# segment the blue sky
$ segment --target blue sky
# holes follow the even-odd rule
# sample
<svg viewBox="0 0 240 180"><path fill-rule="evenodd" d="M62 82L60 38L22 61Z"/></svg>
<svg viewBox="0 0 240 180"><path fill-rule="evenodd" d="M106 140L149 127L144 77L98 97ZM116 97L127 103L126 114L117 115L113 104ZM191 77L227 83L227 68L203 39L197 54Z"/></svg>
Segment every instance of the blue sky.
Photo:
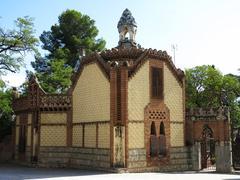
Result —
<svg viewBox="0 0 240 180"><path fill-rule="evenodd" d="M162 50L166 50L172 56L171 44L177 44L176 59L175 63L177 67L183 69L205 64L215 65L224 74L229 73L240 74L237 70L240 66L240 1L236 0L142 0L123 0L119 1L109 0L87 1L79 0L40 0L36 1L30 0L7 0L1 2L0 11L0 26L7 28L12 28L14 20L18 17L22 17L27 15L35 18L36 37L38 36L45 30L49 30L51 26L58 21L58 16L67 9L74 9L88 15L96 21L96 25L99 30L99 37L103 37L107 42L107 48L111 48L117 46L118 38L117 23L124 9L127 8L131 11L138 25L136 40L142 47ZM26 67L22 69L20 73L16 74L9 74L2 78L9 81L9 85L18 86L25 80L25 69L31 69L29 62L35 60L31 54L26 57Z"/></svg>

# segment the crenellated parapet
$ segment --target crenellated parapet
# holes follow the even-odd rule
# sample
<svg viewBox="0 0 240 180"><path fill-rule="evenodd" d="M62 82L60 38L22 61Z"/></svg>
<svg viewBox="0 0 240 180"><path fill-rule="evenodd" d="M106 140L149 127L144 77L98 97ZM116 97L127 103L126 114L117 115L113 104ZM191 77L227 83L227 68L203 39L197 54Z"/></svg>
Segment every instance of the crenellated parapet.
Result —
<svg viewBox="0 0 240 180"><path fill-rule="evenodd" d="M229 118L229 109L228 107L224 107L220 106L222 107L212 108L213 107L207 108L195 108L187 109L186 112L186 116L188 120L196 121L201 120L228 120Z"/></svg>

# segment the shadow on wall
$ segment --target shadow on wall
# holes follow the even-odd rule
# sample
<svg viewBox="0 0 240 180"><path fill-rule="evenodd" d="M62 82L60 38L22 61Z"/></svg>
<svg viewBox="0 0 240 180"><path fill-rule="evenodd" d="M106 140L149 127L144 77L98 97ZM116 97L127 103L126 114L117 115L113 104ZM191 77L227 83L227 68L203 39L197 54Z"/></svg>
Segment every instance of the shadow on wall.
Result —
<svg viewBox="0 0 240 180"><path fill-rule="evenodd" d="M2 162L6 162L10 160L12 160L13 151L12 144L12 139L11 135L7 136L2 140L2 142L0 144L0 160L1 164Z"/></svg>

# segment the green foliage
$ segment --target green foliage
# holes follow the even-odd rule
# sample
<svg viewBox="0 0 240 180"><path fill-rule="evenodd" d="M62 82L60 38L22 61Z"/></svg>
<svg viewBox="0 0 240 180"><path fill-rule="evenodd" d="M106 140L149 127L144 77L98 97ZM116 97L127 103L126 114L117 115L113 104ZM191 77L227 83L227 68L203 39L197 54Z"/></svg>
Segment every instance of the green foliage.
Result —
<svg viewBox="0 0 240 180"><path fill-rule="evenodd" d="M35 61L31 64L35 70L40 83L45 91L50 92L60 92L65 90L70 84L70 78L72 74L72 69L70 72L70 67L73 69L79 57L81 48L85 49L87 54L94 51L100 51L104 49L106 42L102 39L96 39L98 34L98 30L95 25L95 22L89 16L81 14L80 12L73 10L66 10L59 16L58 20L58 24L55 24L52 26L50 31L45 31L41 34L40 39L43 44L42 48L50 53L47 56L43 57L36 56ZM57 63L58 59L62 62Z"/></svg>
<svg viewBox="0 0 240 180"><path fill-rule="evenodd" d="M11 118L12 110L11 103L12 101L11 90L7 89L6 85L5 84L1 79L0 82L0 141L6 135L11 134L11 123L12 125Z"/></svg>
<svg viewBox="0 0 240 180"><path fill-rule="evenodd" d="M1 80L0 81L0 112L12 113L10 112L12 112L11 103L12 97L11 99L12 95L11 97L11 92L8 88L7 90L5 83Z"/></svg>
<svg viewBox="0 0 240 180"><path fill-rule="evenodd" d="M240 126L240 105L238 101L237 101L240 96L240 84L239 79L235 76L230 74L224 75L218 70L214 66L206 65L201 66L197 66L191 69L187 69L185 73L186 73L186 96L187 98L186 105L188 108L195 107L217 107L223 104L229 105L230 109L230 113L232 122L234 126Z"/></svg>
<svg viewBox="0 0 240 180"><path fill-rule="evenodd" d="M4 29L0 27L0 75L10 71L11 72L16 72L18 71L20 67L24 65L24 55L28 52L33 52L31 51L37 52L36 47L38 43L38 39L34 37L33 20L32 18L25 16L27 17L22 18L18 18L15 22L16 29L10 30L4 30Z"/></svg>
<svg viewBox="0 0 240 180"><path fill-rule="evenodd" d="M44 90L50 93L56 93L65 92L67 88L71 85L71 81L72 69L70 66L66 65L64 60L62 59L55 59L50 62L51 71L47 71L43 73L37 73L38 80L41 82L41 85Z"/></svg>

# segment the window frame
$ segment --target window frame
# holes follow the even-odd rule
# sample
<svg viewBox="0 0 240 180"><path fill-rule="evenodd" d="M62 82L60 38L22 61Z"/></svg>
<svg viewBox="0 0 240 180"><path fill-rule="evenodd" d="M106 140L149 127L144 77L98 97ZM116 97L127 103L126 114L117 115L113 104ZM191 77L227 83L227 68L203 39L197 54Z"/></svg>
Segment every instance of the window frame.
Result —
<svg viewBox="0 0 240 180"><path fill-rule="evenodd" d="M164 98L164 89L163 85L164 87L163 76L163 68L157 67L153 67L152 65L151 70L151 98L156 99L163 100Z"/></svg>

